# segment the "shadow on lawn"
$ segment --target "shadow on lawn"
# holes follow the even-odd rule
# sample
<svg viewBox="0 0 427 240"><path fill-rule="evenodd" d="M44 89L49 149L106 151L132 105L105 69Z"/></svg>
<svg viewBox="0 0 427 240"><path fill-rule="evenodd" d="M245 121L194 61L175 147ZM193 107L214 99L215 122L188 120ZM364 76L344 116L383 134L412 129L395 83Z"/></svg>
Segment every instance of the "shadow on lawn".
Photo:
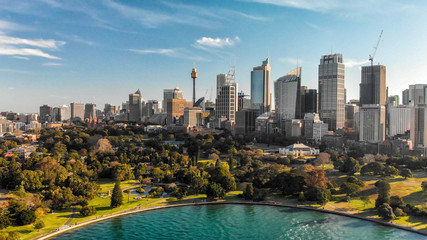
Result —
<svg viewBox="0 0 427 240"><path fill-rule="evenodd" d="M403 197L402 197L405 202L414 203L419 203L417 204L424 203L426 201L427 197L426 193L425 193L422 191L417 191L419 192L415 192Z"/></svg>

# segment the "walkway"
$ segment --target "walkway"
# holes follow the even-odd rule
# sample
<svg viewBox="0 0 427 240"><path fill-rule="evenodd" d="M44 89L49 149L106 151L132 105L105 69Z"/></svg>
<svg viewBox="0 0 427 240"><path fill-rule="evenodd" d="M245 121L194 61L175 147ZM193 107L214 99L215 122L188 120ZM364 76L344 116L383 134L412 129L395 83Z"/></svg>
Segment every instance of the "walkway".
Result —
<svg viewBox="0 0 427 240"><path fill-rule="evenodd" d="M75 207L72 209L72 213L68 219L63 225L61 228L65 226L69 226L73 218L75 218L77 214L76 212L76 208Z"/></svg>

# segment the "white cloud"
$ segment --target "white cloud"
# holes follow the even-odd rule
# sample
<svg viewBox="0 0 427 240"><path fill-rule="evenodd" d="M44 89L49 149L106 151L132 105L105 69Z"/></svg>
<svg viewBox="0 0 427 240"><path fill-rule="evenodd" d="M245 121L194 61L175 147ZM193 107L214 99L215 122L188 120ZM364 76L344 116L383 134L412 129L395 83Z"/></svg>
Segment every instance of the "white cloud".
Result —
<svg viewBox="0 0 427 240"><path fill-rule="evenodd" d="M345 57L344 62L346 68L351 68L357 66L363 65L369 63L369 60L359 60L361 61L350 59L346 59Z"/></svg>
<svg viewBox="0 0 427 240"><path fill-rule="evenodd" d="M43 63L43 66L52 67L56 67L64 65L61 63L47 62L48 63Z"/></svg>
<svg viewBox="0 0 427 240"><path fill-rule="evenodd" d="M176 53L177 49L128 49L129 51L141 54L157 54L169 56L172 56Z"/></svg>
<svg viewBox="0 0 427 240"><path fill-rule="evenodd" d="M0 55L8 55L12 56L16 55L21 56L35 56L42 57L50 59L55 59L59 60L60 58L53 56L38 49L22 48L14 48L2 46L0 46Z"/></svg>
<svg viewBox="0 0 427 240"><path fill-rule="evenodd" d="M195 47L202 48L202 49L206 47L221 48L230 46L234 46L236 43L240 42L240 38L237 36L231 39L229 38L222 38L224 39L218 38L203 37L200 39L196 40L196 42L194 45Z"/></svg>
<svg viewBox="0 0 427 240"><path fill-rule="evenodd" d="M25 60L29 60L31 58L19 56L12 56L13 58Z"/></svg>
<svg viewBox="0 0 427 240"><path fill-rule="evenodd" d="M53 40L51 39L46 40L42 39L28 39L12 37L8 36L0 35L0 55L21 56L21 59L23 59L22 56L36 56L51 59L60 59L60 58L49 54L39 49L23 47L24 46L43 48L47 49L58 50L62 46L66 44L66 42ZM15 47L19 45L21 47Z"/></svg>
<svg viewBox="0 0 427 240"><path fill-rule="evenodd" d="M34 39L28 39L18 38L7 36L0 36L0 45L4 44L7 45L26 45L35 47L46 48L57 49L62 46L66 44L66 42L62 41L58 41L50 39L46 40L41 39L37 39L33 40Z"/></svg>
<svg viewBox="0 0 427 240"><path fill-rule="evenodd" d="M339 0L247 0L249 1L262 3L269 4L286 7L296 8L309 10L316 11L323 11L332 9L337 8L340 4Z"/></svg>
<svg viewBox="0 0 427 240"><path fill-rule="evenodd" d="M23 31L28 30L28 28L15 23L9 22L4 20L0 20L0 33L7 31Z"/></svg>

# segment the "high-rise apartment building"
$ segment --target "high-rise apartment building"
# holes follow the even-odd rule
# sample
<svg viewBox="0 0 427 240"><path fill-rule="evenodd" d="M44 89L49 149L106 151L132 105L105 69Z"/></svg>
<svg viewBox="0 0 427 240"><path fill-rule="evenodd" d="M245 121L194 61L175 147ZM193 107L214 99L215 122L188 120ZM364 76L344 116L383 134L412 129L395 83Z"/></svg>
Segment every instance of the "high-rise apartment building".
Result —
<svg viewBox="0 0 427 240"><path fill-rule="evenodd" d="M75 103L70 103L71 111L71 120L84 120L85 110L85 108L84 103L79 103L73 102Z"/></svg>
<svg viewBox="0 0 427 240"><path fill-rule="evenodd" d="M96 104L92 103L89 103L85 104L85 109L84 120L92 121L96 121L97 117L96 116Z"/></svg>
<svg viewBox="0 0 427 240"><path fill-rule="evenodd" d="M52 107L47 105L42 105L44 106L40 106L40 122L47 122L51 121L52 115Z"/></svg>
<svg viewBox="0 0 427 240"><path fill-rule="evenodd" d="M261 113L267 112L271 111L271 95L270 82L271 68L269 62L269 58L267 58L262 64L261 66L254 67L251 73L251 104L253 107L260 108Z"/></svg>
<svg viewBox="0 0 427 240"><path fill-rule="evenodd" d="M342 54L333 54L329 55L325 55L320 58L319 70L318 107L321 120L328 124L328 128L333 131L344 127L345 111L344 87L345 75L345 67L343 63L343 58Z"/></svg>
<svg viewBox="0 0 427 240"><path fill-rule="evenodd" d="M381 142L385 140L385 118L386 114L384 105L376 104L366 104L360 107L359 114L359 140L364 142L377 143Z"/></svg>
<svg viewBox="0 0 427 240"><path fill-rule="evenodd" d="M362 72L360 88L360 106L363 106L365 104L377 104L384 105L387 103L386 84L386 67L381 65L375 65L373 66L362 66Z"/></svg>
<svg viewBox="0 0 427 240"><path fill-rule="evenodd" d="M275 102L276 116L282 120L287 119L302 119L301 112L302 114L301 107L301 67L298 67L290 72L286 75L276 80L274 84L275 98Z"/></svg>
<svg viewBox="0 0 427 240"><path fill-rule="evenodd" d="M169 99L183 99L183 95L182 91L178 88L177 87L173 89L164 89L163 96L163 112L167 113L168 111L167 106L169 105L167 104Z"/></svg>

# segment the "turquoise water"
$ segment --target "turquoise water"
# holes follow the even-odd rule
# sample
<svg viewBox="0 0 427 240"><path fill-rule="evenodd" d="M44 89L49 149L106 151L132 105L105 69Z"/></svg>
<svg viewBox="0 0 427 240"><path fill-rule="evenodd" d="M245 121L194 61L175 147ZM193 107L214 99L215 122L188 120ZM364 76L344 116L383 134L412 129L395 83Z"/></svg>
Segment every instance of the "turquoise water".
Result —
<svg viewBox="0 0 427 240"><path fill-rule="evenodd" d="M424 236L398 229L387 227L366 221L330 214L321 213L312 211L268 206L234 205L211 205L209 206L192 206L171 208L146 212L119 217L90 225L74 231L68 232L58 236L53 239L74 239L95 239L99 240L116 239L190 239L196 240L217 239L346 239L373 239L377 240L388 239L427 239Z"/></svg>

